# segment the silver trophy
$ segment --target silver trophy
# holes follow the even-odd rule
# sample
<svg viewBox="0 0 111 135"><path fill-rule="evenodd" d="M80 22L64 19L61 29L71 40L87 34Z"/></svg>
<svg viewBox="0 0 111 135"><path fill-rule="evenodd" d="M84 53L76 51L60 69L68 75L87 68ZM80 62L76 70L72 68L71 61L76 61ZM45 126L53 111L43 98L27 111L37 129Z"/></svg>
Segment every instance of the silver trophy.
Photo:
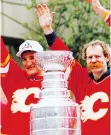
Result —
<svg viewBox="0 0 111 135"><path fill-rule="evenodd" d="M35 57L37 64L41 69L45 71L43 78L42 85L41 99L37 105L31 108L30 119L30 134L33 135L81 135L81 131L80 114L80 110L79 105L72 100L69 93L67 82L65 75L65 71L72 61L72 52L68 51L44 51L46 52L38 53L35 56Z"/></svg>

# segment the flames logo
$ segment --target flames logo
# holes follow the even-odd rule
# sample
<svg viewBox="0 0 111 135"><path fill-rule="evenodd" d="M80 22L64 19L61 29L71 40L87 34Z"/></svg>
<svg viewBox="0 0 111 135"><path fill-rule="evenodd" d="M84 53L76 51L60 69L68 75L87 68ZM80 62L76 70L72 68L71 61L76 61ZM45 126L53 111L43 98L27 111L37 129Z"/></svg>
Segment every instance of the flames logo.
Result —
<svg viewBox="0 0 111 135"><path fill-rule="evenodd" d="M12 98L13 98L11 106L11 109L12 113L15 113L19 111L22 112L29 112L31 107L35 105L35 103L30 103L28 106L26 103L27 98L32 94L34 94L34 98L35 98L39 99L40 97L41 90L38 88L34 87L32 88L27 88L29 89L23 88L25 89L19 89L14 92Z"/></svg>
<svg viewBox="0 0 111 135"><path fill-rule="evenodd" d="M99 108L99 107L98 105L99 110L96 112L94 112L93 107L95 103L99 98L103 104L104 101L105 102L109 102L109 98L107 94L103 92L99 92L95 93L89 97L90 96L85 96L84 100L80 102L82 103L80 104L81 112L81 118L83 122L86 122L89 118L91 120L95 120L95 121L105 116L108 111L108 110L107 106L106 108Z"/></svg>

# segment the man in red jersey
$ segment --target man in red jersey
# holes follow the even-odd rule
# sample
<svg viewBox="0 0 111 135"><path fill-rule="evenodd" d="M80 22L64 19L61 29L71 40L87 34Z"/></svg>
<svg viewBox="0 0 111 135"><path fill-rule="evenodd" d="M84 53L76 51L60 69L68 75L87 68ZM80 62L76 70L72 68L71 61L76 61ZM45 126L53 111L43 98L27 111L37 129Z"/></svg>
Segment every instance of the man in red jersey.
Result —
<svg viewBox="0 0 111 135"><path fill-rule="evenodd" d="M92 7L95 12L109 25L111 28L111 21L110 23L111 17L111 11L108 10L103 7L102 6L99 1L100 0L84 0L85 2L93 4L92 5Z"/></svg>
<svg viewBox="0 0 111 135"><path fill-rule="evenodd" d="M9 53L4 44L2 40L1 41L1 65L0 69L1 75L1 86L4 92L7 99L8 100L6 105L4 105L1 111L2 115L1 116L1 126L2 124L1 131L4 134L18 135L16 134L23 135L29 135L30 130L29 121L29 116L30 108L35 105L38 101L40 92L42 76L43 71L42 71L38 68L34 58L34 54L37 52L42 52L43 50L42 46L36 41L28 40L27 40L19 47L19 51L17 54L17 56L21 58L24 69L24 70L21 69L15 61L11 58ZM3 101L4 97L3 99L2 97L2 103Z"/></svg>
<svg viewBox="0 0 111 135"><path fill-rule="evenodd" d="M70 67L71 71L69 79L69 87L71 90L75 95L76 100L80 105L81 109L82 129L82 135L110 135L110 69L108 68L108 64L110 60L109 46L105 43L101 41L97 40L91 42L84 45L82 52L82 56L84 60L85 60L87 64L87 68L83 68L76 60L73 61L74 65ZM38 15L40 25L43 30L46 37L47 41L51 48L51 49L55 49L55 46L58 50L64 48L65 44L63 43L59 37L57 37L53 30L51 26L52 22L53 13L50 13L49 9L48 9L47 5L38 5L37 8L37 17Z"/></svg>

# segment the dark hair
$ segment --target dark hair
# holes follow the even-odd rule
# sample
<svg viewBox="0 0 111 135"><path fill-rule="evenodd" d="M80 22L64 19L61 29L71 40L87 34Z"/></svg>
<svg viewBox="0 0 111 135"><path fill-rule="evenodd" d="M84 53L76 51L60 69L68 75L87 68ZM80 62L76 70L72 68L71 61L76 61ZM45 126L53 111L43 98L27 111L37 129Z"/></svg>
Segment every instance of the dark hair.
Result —
<svg viewBox="0 0 111 135"><path fill-rule="evenodd" d="M21 55L22 58L23 55L24 54L28 52L37 52L35 51L28 50L24 51Z"/></svg>

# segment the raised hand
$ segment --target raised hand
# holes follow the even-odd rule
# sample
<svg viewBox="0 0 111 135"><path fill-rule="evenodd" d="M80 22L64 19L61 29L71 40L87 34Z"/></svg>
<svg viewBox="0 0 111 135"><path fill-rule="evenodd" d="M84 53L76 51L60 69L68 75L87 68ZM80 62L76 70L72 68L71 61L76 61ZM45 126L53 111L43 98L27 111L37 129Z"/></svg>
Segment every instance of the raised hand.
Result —
<svg viewBox="0 0 111 135"><path fill-rule="evenodd" d="M100 3L99 0L92 0L92 7L94 11L98 14L102 13L100 12L104 10L104 9Z"/></svg>
<svg viewBox="0 0 111 135"><path fill-rule="evenodd" d="M38 4L36 8L36 13L38 17L40 26L43 30L44 32L44 34L49 34L53 32L53 30L51 26L53 19L54 13L56 12L50 12L50 11L47 5L45 3L44 5Z"/></svg>
<svg viewBox="0 0 111 135"><path fill-rule="evenodd" d="M99 1L100 0L84 0L84 2L91 3L92 5L93 10L102 18L103 18L104 20L105 16L110 12L102 6Z"/></svg>

